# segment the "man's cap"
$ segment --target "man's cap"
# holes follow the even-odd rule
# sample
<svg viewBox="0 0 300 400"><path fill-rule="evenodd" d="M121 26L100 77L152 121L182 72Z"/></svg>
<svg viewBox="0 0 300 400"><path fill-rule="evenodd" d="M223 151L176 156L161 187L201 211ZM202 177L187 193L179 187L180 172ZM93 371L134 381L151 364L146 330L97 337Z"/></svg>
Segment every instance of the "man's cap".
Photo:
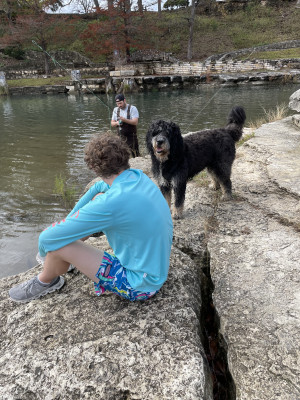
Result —
<svg viewBox="0 0 300 400"><path fill-rule="evenodd" d="M124 101L125 98L123 94L117 94L115 97L115 101Z"/></svg>

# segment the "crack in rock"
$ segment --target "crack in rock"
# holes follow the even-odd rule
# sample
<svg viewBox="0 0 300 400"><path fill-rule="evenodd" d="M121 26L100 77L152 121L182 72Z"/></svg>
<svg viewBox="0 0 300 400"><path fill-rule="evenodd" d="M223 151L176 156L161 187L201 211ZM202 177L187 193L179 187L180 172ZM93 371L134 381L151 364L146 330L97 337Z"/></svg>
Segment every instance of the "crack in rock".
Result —
<svg viewBox="0 0 300 400"><path fill-rule="evenodd" d="M200 312L200 324L201 340L209 367L213 384L213 400L236 400L236 394L235 385L229 369L227 357L227 346L225 341L219 330L220 326L220 322L218 314L213 302L212 295L214 288L210 273L210 255L207 250L200 255L193 252L193 250L187 247L183 247L179 249L193 260L199 266L201 286L201 294L202 304Z"/></svg>

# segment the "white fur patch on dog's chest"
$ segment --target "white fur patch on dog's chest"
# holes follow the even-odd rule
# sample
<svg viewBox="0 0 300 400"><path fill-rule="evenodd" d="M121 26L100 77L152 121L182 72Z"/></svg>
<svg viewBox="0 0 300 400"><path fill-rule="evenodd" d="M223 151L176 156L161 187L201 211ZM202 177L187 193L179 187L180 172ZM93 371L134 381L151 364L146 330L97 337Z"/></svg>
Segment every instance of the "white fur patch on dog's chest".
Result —
<svg viewBox="0 0 300 400"><path fill-rule="evenodd" d="M167 181L162 175L160 170L160 173L158 177L157 176L157 181L159 186L166 186L166 187L170 186L171 182Z"/></svg>

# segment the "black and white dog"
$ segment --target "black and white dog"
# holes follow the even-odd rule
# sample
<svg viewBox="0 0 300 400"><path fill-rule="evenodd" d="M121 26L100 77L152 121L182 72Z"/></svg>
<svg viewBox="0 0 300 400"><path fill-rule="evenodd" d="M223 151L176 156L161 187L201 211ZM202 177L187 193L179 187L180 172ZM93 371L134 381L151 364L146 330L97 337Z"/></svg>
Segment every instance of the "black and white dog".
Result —
<svg viewBox="0 0 300 400"><path fill-rule="evenodd" d="M188 134L182 137L179 126L172 122L161 120L156 121L151 124L147 133L146 140L148 150L151 156L152 164L152 171L167 202L171 207L171 190L173 187L175 198L175 206L173 214L174 218L181 218L183 213L183 207L185 196L187 180L206 168L212 178L215 189L221 188L222 190L224 199L230 199L232 194L231 170L235 157L235 143L241 138L243 126L246 119L246 115L243 107L234 107L231 111L228 117L228 123L226 127L217 129L211 129Z"/></svg>

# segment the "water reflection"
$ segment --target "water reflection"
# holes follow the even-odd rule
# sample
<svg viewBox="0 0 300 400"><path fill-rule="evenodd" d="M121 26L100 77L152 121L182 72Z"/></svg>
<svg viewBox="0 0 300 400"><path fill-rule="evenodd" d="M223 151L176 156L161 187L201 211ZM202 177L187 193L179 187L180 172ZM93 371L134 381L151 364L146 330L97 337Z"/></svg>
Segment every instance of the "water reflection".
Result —
<svg viewBox="0 0 300 400"><path fill-rule="evenodd" d="M1 126L0 141L0 209L0 277L24 271L35 265L36 244L39 232L50 223L63 217L68 212L53 194L55 177L62 175L69 184L76 184L80 191L95 176L86 169L83 160L83 148L94 133L110 130L111 112L114 106L114 96L100 96L100 100L96 96L90 95L83 96L65 95L47 96L4 97L0 98L0 122ZM287 103L291 94L299 88L295 85L271 86L246 86L217 88L208 86L202 86L197 90L189 91L156 92L127 94L127 102L137 106L140 113L138 132L141 152L145 154L145 135L150 122L157 119L170 119L179 124L183 133L200 129L225 125L227 115L233 105L241 105L245 107L247 115L247 122L262 116L265 110L273 109L277 104Z"/></svg>

